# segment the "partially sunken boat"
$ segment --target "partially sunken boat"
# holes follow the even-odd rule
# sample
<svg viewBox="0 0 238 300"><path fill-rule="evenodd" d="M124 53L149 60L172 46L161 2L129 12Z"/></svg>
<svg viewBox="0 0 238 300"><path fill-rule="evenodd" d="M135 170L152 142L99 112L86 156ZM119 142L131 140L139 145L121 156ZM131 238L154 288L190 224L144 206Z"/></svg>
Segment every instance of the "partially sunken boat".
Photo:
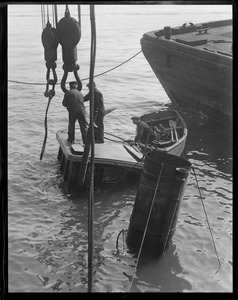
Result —
<svg viewBox="0 0 238 300"><path fill-rule="evenodd" d="M161 125L163 128L162 133L158 133L159 137L153 144L145 145L140 143L137 145L131 145L129 141L112 140L108 138L109 133L105 133L105 142L101 144L95 143L95 151L94 155L95 169L95 182L96 188L101 188L106 185L108 181L118 180L124 176L129 175L133 172L133 176L140 174L143 168L145 154L153 150L157 150L161 152L180 156L184 149L187 136L187 128L185 123L180 114L176 111L172 110L166 111L159 111L146 114L139 118L157 129ZM81 180L80 175L80 169L82 164L85 147L82 141L81 134L77 131L74 145L67 141L68 133L67 129L57 131L56 136L59 146L58 159L61 164L61 168L64 178L66 191L69 193L76 193L81 189L80 184ZM87 178L90 174L86 176L86 186L88 181ZM90 167L90 157L88 166ZM112 136L116 137L113 133Z"/></svg>
<svg viewBox="0 0 238 300"><path fill-rule="evenodd" d="M176 104L182 108L200 111L208 117L216 120L224 124L232 125L232 64L233 60L232 43L232 20L223 20L198 24L186 23L179 27L171 28L167 26L160 30L155 30L144 34L141 40L142 52L168 95L172 103Z"/></svg>
<svg viewBox="0 0 238 300"><path fill-rule="evenodd" d="M105 143L95 144L95 152L94 156L95 168L95 187L100 188L105 185L110 181L117 180L131 171L135 173L140 174L144 164L128 153L124 147L122 142L118 141L113 142L105 139ZM65 187L67 193L77 194L80 189L80 169L82 164L84 151L84 145L82 141L80 133L76 130L76 137L74 145L67 141L68 133L67 128L56 132L56 138L59 144L58 159L60 162L60 167L64 177ZM88 184L90 176L90 172L86 173L85 187ZM90 168L90 162L91 158L89 156L89 166L88 171Z"/></svg>

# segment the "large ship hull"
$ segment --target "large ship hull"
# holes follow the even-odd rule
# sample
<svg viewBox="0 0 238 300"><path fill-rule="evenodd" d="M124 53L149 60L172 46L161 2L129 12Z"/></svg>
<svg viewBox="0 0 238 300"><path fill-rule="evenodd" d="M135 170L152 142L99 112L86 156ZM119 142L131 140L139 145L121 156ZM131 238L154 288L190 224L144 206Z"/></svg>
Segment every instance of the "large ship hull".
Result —
<svg viewBox="0 0 238 300"><path fill-rule="evenodd" d="M223 123L232 124L232 20L225 20L187 26L178 27L170 29L170 37L165 38L165 30L153 31L144 34L141 40L142 52L168 95L171 101L182 108L188 108L196 111L200 111L209 117Z"/></svg>

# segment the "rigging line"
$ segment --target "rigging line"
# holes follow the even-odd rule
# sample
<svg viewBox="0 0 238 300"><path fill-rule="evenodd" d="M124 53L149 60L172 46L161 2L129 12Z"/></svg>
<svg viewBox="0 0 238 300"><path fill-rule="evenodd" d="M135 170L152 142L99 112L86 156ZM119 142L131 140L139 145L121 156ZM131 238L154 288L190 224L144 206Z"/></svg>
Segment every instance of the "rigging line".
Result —
<svg viewBox="0 0 238 300"><path fill-rule="evenodd" d="M93 82L95 65L96 55L96 31L95 16L94 5L90 5L90 13L91 35L91 43L90 66L90 90L91 94L90 103L90 123L91 145L91 167L90 190L90 194L88 200L88 292L92 293L93 281L93 215L94 209L93 211L94 193L94 160L95 156L94 133L94 125L93 127L94 119L94 91Z"/></svg>
<svg viewBox="0 0 238 300"><path fill-rule="evenodd" d="M82 6L78 5L78 21L80 28L81 28L81 7ZM81 29L81 30L82 30L83 29Z"/></svg>
<svg viewBox="0 0 238 300"><path fill-rule="evenodd" d="M56 25L55 23L55 29L57 27L58 19L57 6L58 5L54 5L55 15L55 21Z"/></svg>
<svg viewBox="0 0 238 300"><path fill-rule="evenodd" d="M44 5L41 5L41 15L42 27L42 31L43 29L43 11L42 6Z"/></svg>
<svg viewBox="0 0 238 300"><path fill-rule="evenodd" d="M48 132L47 121L47 116L50 103L50 102L53 97L51 94L49 97L47 106L45 114L45 123L44 121L45 127L45 135L42 147L42 150L40 156L40 160L42 160L45 149Z"/></svg>
<svg viewBox="0 0 238 300"><path fill-rule="evenodd" d="M98 74L93 77L97 77L105 74L121 66L129 61L142 52L141 49L139 52L134 55L130 58L118 65L104 72Z"/></svg>
<svg viewBox="0 0 238 300"><path fill-rule="evenodd" d="M200 196L200 197L204 211L208 225L208 226L210 233L213 244L217 258L219 265L218 270L214 273L216 274L220 269L221 265L218 253L216 247L212 232L209 221L207 213L205 207L204 203L200 189L194 167L192 167L195 177L195 178L197 185Z"/></svg>
<svg viewBox="0 0 238 300"><path fill-rule="evenodd" d="M137 268L141 253L143 245L147 230L150 219L150 218L154 204L156 196L160 181L161 175L164 165L162 162L158 179L155 190L152 201L150 209L147 220L145 228L142 239L140 247L138 254L138 256L135 268L134 274L133 274L131 283L129 287L129 290L130 292L133 284L133 282Z"/></svg>
<svg viewBox="0 0 238 300"><path fill-rule="evenodd" d="M106 132L103 132L106 134L112 136L121 140L125 142L128 142L126 140L120 137L110 133Z"/></svg>
<svg viewBox="0 0 238 300"><path fill-rule="evenodd" d="M56 28L55 21L54 9L54 5L52 5L52 15L53 27Z"/></svg>
<svg viewBox="0 0 238 300"><path fill-rule="evenodd" d="M104 136L105 139L111 141L121 143L121 141L115 140L109 138Z"/></svg>
<svg viewBox="0 0 238 300"><path fill-rule="evenodd" d="M49 5L47 5L47 22L49 22Z"/></svg>
<svg viewBox="0 0 238 300"><path fill-rule="evenodd" d="M43 25L43 29L44 29L46 25L45 16L45 5L42 5L43 19L42 17Z"/></svg>
<svg viewBox="0 0 238 300"><path fill-rule="evenodd" d="M98 74L94 75L94 79L95 78L99 76L103 75L119 67L129 61L143 51L140 50L139 52L134 55L133 56L122 63L108 70ZM21 84L34 85L46 85L43 83L34 83L18 81L12 80L8 80L9 82ZM90 79L88 78L85 78L81 79L81 81L84 81ZM56 85L60 84L61 83L57 83Z"/></svg>

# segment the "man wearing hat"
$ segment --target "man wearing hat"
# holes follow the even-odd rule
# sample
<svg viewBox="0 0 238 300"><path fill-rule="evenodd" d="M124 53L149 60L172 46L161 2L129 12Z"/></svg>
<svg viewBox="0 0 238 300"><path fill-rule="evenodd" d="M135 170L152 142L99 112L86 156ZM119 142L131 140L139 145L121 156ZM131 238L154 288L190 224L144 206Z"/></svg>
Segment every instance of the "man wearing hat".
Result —
<svg viewBox="0 0 238 300"><path fill-rule="evenodd" d="M97 128L95 130L95 143L104 143L104 120L105 112L104 101L102 93L97 89L95 82L93 82L94 94L94 122L97 126ZM90 100L91 98L91 93L89 92L85 97L84 95L84 100L85 102ZM88 89L89 87L89 82L87 85Z"/></svg>
<svg viewBox="0 0 238 300"><path fill-rule="evenodd" d="M146 122L142 121L141 121L139 117L133 117L131 118L134 125L135 124L137 127L137 134L135 137L134 141L136 142L140 142L144 144L152 142L156 137L156 136L154 132Z"/></svg>
<svg viewBox="0 0 238 300"><path fill-rule="evenodd" d="M62 105L67 108L69 114L68 133L68 142L73 143L75 138L75 123L77 119L80 127L82 138L84 144L86 143L86 139L88 127L88 124L86 118L86 113L84 103L83 95L77 88L77 82L71 82L69 83L70 87L70 90L69 90L65 93L64 98L62 102Z"/></svg>

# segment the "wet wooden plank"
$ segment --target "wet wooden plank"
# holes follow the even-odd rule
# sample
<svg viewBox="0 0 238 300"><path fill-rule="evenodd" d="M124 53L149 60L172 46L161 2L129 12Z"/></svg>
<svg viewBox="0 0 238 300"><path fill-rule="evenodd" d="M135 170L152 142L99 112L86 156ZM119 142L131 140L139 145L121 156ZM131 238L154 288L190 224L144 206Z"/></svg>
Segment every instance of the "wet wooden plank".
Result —
<svg viewBox="0 0 238 300"><path fill-rule="evenodd" d="M95 164L112 165L139 169L143 169L143 163L138 162L133 156L129 154L127 150L123 147L123 143L117 142L106 141L102 144L95 144L95 153L94 160ZM83 154L73 154L71 150L71 144L67 140L67 130L60 130L56 132L56 137L60 147L66 159L71 161L78 162L82 161ZM76 153L80 153L84 146L81 141L80 134L76 135L76 142L73 147Z"/></svg>

